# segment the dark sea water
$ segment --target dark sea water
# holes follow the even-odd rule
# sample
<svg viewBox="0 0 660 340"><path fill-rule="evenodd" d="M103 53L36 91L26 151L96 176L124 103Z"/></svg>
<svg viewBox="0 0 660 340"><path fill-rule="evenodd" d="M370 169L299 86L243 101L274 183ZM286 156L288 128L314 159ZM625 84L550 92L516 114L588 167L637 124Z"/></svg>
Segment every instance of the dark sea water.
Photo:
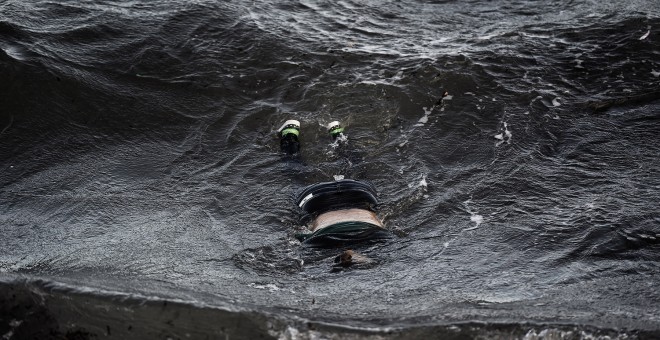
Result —
<svg viewBox="0 0 660 340"><path fill-rule="evenodd" d="M0 6L0 336L4 340L63 336L89 338L206 338L353 339L412 338L629 339L660 336L660 1L311 1L183 1L179 0L123 1L2 0ZM368 181L377 186L382 203L378 213L394 237L386 242L353 248L372 259L371 264L332 272L333 259L342 249L306 249L292 236L304 228L292 195L306 185L334 179L336 175ZM302 121L300 162L288 160L280 151L275 131L288 118ZM337 119L346 127L347 142L338 149L322 126ZM434 106L445 90L449 93L442 105Z"/></svg>

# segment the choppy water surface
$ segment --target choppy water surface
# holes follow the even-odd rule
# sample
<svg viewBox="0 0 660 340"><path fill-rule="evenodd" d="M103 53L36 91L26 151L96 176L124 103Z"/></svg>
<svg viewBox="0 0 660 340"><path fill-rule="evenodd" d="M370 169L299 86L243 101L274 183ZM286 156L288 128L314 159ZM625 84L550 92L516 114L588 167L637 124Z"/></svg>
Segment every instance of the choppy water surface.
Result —
<svg viewBox="0 0 660 340"><path fill-rule="evenodd" d="M63 289L99 298L107 295L173 301L192 306L258 312L244 317L257 325L269 325L273 337L313 336L301 320L378 331L398 329L411 336L421 327L450 326L469 322L510 324L528 339L537 336L582 337L613 329L612 337L649 336L660 329L660 215L657 210L660 194L660 4L655 1L615 2L453 1L249 1L7 1L0 4L0 275L5 283L26 280L46 291ZM291 195L305 185L333 179L335 175L370 181L378 188L381 200L380 215L396 237L388 242L356 248L375 261L367 266L331 273L332 260L339 250L303 250L292 235L303 228ZM286 118L303 122L301 162L290 162L279 151L275 131ZM333 146L322 125L338 119L347 127L348 142L343 151ZM534 328L529 325L570 325L572 332ZM443 105L432 107L444 91L450 93ZM479 325L473 335L494 336Z"/></svg>

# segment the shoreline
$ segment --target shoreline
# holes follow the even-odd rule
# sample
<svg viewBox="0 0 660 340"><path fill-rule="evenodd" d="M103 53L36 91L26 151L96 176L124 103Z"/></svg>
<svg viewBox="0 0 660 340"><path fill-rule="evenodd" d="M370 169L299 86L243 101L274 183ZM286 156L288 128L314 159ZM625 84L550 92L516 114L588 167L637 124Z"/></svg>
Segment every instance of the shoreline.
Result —
<svg viewBox="0 0 660 340"><path fill-rule="evenodd" d="M216 338L241 339L312 339L316 338L339 339L405 339L428 338L459 339L483 338L490 339L579 339L587 337L607 337L611 339L651 339L660 337L660 330L646 329L604 328L588 325L557 323L540 323L524 322L520 323L467 321L449 324L435 324L426 323L402 327L363 327L331 322L305 320L301 318L282 316L251 310L231 310L210 306L197 306L179 301L155 299L142 300L134 296L114 297L57 288L42 280L17 279L10 281L0 281L0 334L5 339L43 338L74 339L168 339L193 339Z"/></svg>

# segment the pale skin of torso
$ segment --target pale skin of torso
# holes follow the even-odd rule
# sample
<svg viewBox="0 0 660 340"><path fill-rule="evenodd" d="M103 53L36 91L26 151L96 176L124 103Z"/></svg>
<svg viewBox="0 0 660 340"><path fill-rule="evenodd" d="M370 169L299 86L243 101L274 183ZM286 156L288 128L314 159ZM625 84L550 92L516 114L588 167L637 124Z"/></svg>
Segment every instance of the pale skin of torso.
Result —
<svg viewBox="0 0 660 340"><path fill-rule="evenodd" d="M352 221L367 222L384 228L382 223L374 213L368 210L354 208L350 209L346 209L331 211L322 214L315 218L310 229L314 232L336 223Z"/></svg>

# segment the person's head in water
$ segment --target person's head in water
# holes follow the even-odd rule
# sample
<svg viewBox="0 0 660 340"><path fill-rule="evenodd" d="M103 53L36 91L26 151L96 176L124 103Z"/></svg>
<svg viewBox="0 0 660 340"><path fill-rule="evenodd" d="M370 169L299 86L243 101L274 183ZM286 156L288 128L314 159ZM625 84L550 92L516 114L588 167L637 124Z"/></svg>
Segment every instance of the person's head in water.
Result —
<svg viewBox="0 0 660 340"><path fill-rule="evenodd" d="M331 135L333 139L336 139L343 135L344 130L343 126L342 128L339 121L333 121L327 125L328 131L330 135Z"/></svg>
<svg viewBox="0 0 660 340"><path fill-rule="evenodd" d="M300 122L296 120L287 120L278 130L278 134L280 138L280 146L282 151L288 154L294 154L299 152L300 146L299 140L300 128Z"/></svg>

